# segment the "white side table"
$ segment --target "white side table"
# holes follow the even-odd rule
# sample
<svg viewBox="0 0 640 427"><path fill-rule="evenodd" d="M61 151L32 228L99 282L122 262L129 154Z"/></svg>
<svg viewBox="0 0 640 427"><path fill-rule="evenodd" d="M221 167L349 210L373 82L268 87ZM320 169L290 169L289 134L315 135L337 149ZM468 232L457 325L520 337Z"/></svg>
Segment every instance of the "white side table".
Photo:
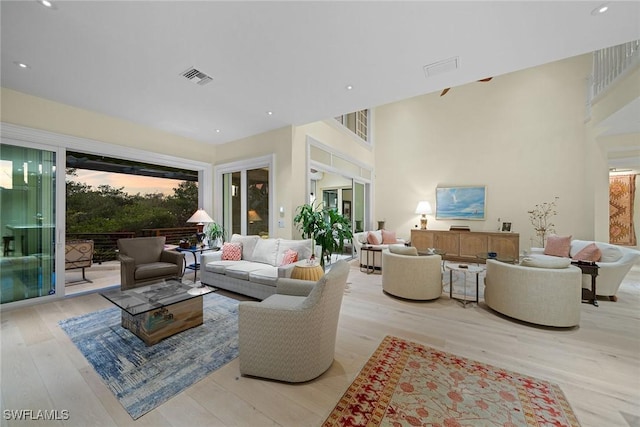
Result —
<svg viewBox="0 0 640 427"><path fill-rule="evenodd" d="M479 274L485 270L481 267L462 264L447 264L445 269L448 269L450 273L450 280L449 284L450 290L450 299L454 299L461 302L466 309L467 303L473 303L471 302L479 303ZM459 272L463 273L464 279L464 285L463 298L453 298L453 271ZM467 274L475 274L476 282L476 293L475 300L471 300L467 298Z"/></svg>

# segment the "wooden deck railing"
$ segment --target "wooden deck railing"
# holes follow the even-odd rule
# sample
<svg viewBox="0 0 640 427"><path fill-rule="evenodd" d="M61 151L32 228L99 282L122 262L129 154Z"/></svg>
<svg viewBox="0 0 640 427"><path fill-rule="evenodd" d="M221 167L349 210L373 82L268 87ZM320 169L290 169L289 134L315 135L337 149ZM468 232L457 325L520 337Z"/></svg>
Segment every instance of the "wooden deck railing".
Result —
<svg viewBox="0 0 640 427"><path fill-rule="evenodd" d="M166 244L173 244L177 245L181 238L190 238L197 232L197 227L179 227L177 228L166 228L144 229L138 233L134 232L87 233L66 233L66 240L85 239L90 239L94 241L94 249L93 262L100 264L105 261L116 260L117 240L121 238L146 237L149 236L166 236Z"/></svg>

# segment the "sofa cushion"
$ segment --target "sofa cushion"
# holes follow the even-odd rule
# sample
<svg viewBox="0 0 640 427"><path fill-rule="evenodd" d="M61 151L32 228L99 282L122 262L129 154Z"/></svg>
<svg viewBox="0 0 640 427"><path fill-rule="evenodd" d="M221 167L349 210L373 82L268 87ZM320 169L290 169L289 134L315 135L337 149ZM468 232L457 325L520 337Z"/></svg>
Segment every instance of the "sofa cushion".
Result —
<svg viewBox="0 0 640 427"><path fill-rule="evenodd" d="M230 266L233 266L241 264L249 263L249 261L240 260L242 261L213 261L208 263L204 266L205 270L211 272L219 274L225 274L226 268Z"/></svg>
<svg viewBox="0 0 640 427"><path fill-rule="evenodd" d="M222 260L233 261L240 261L242 257L242 244L238 243L234 243L224 242L222 249Z"/></svg>
<svg viewBox="0 0 640 427"><path fill-rule="evenodd" d="M276 266L279 239L259 239L256 243L255 248L253 252L252 259L255 262Z"/></svg>
<svg viewBox="0 0 640 427"><path fill-rule="evenodd" d="M225 275L231 277L244 280L249 280L250 273L263 269L265 269L265 265L260 263L252 262L248 262L246 263L241 263L233 265L228 266L225 270ZM277 274L277 269L274 268L276 276Z"/></svg>
<svg viewBox="0 0 640 427"><path fill-rule="evenodd" d="M418 255L417 248L412 246L407 246L396 244L394 245L389 245L388 249L390 253L412 256L416 256Z"/></svg>
<svg viewBox="0 0 640 427"><path fill-rule="evenodd" d="M376 235L376 233L370 231L367 235L367 243L371 244L372 245L380 245L381 243L381 238Z"/></svg>
<svg viewBox="0 0 640 427"><path fill-rule="evenodd" d="M523 258L519 265L528 267L532 267L552 269L558 269L567 268L571 262L571 258L553 256L539 255L535 255Z"/></svg>
<svg viewBox="0 0 640 427"><path fill-rule="evenodd" d="M260 240L260 237L256 235L245 236L237 234L233 234L231 239L231 243L241 243L243 248L242 255L243 260L253 261L252 257L257 241Z"/></svg>
<svg viewBox="0 0 640 427"><path fill-rule="evenodd" d="M546 244L544 250L544 254L547 255L561 257L569 257L570 255L571 240L572 236L564 236L550 235L547 239Z"/></svg>
<svg viewBox="0 0 640 427"><path fill-rule="evenodd" d="M275 286L277 285L278 273L278 269L271 267L272 268L267 267L256 270L249 273L249 282L259 283L264 285Z"/></svg>
<svg viewBox="0 0 640 427"><path fill-rule="evenodd" d="M279 239L278 250L276 261L276 265L280 266L283 265L283 261L284 255L288 249L295 251L298 255L297 260L309 259L311 252L311 239L298 240L290 239Z"/></svg>
<svg viewBox="0 0 640 427"><path fill-rule="evenodd" d="M397 243L396 232L394 231L381 230L382 240L382 244L392 244Z"/></svg>
<svg viewBox="0 0 640 427"><path fill-rule="evenodd" d="M601 251L595 243L590 243L571 257L575 260L588 261L599 261L602 255Z"/></svg>
<svg viewBox="0 0 640 427"><path fill-rule="evenodd" d="M173 274L179 276L181 272L176 264L163 262L154 262L146 264L138 265L134 272L135 280L140 280L162 276L167 276Z"/></svg>

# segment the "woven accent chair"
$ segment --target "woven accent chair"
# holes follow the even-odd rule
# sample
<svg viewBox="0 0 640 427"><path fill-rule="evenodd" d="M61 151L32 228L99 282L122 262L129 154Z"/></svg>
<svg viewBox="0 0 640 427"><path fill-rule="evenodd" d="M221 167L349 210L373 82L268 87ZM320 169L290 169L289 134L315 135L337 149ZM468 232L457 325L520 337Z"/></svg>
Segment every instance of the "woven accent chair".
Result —
<svg viewBox="0 0 640 427"><path fill-rule="evenodd" d="M407 251L407 254L390 252L397 249L391 247L382 251L382 288L385 293L398 297L414 300L433 300L439 298L442 293L442 259L440 255L418 256L415 247L399 248ZM410 248L414 251L415 255L409 254Z"/></svg>
<svg viewBox="0 0 640 427"><path fill-rule="evenodd" d="M240 302L239 307L239 357L241 374L295 383L307 381L316 378L326 371L333 364L338 320L344 291L350 268L346 262L341 260L334 264L329 272L316 282L279 278L276 293L261 302Z"/></svg>
<svg viewBox="0 0 640 427"><path fill-rule="evenodd" d="M176 251L165 250L164 245L167 237L162 236L158 237L147 237L118 239L117 244L119 252L118 257L121 264L121 289L125 290L137 287L154 280L179 277L183 275L184 254Z"/></svg>

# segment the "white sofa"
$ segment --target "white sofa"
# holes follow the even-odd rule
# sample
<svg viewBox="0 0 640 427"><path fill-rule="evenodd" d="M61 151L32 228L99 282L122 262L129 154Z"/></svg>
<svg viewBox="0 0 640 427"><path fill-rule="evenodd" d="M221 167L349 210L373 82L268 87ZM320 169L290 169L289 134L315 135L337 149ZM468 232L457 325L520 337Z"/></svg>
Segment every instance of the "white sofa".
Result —
<svg viewBox="0 0 640 427"><path fill-rule="evenodd" d="M290 278L293 269L296 264L281 265L285 252L290 248L298 253L298 260L308 259L311 254L311 240L293 240L278 238L263 239L258 236L245 236L234 234L231 239L230 243L240 243L242 247L242 259L238 261L222 260L222 251L214 252L204 252L201 257L201 282L207 285L227 290L249 296L262 300L276 293L277 278Z"/></svg>
<svg viewBox="0 0 640 427"><path fill-rule="evenodd" d="M570 327L578 325L580 321L581 305L581 271L578 267L568 264L563 268L544 268L515 265L489 259L486 263L486 271L484 297L486 305L496 311L512 318L535 324L556 327Z"/></svg>
<svg viewBox="0 0 640 427"><path fill-rule="evenodd" d="M371 246L376 249L388 249L389 245L388 243L383 243L382 234L382 230L377 230L375 231L371 231L376 237L381 244L377 245L370 245L367 240L369 231L358 232L353 234L352 241L354 249L354 256L360 260L360 267L365 268L371 268L377 270L381 270L382 266L382 252L374 252L373 254L372 261L370 258L370 265L362 264L366 259L361 258L361 249L363 245ZM406 240L397 238L396 244L404 244Z"/></svg>
<svg viewBox="0 0 640 427"><path fill-rule="evenodd" d="M609 297L613 301L617 300L616 294L620 286L622 281L634 264L640 260L640 251L633 249L607 243L581 240L572 240L570 247L570 256L574 257L578 252L591 243L595 243L602 253L601 260L596 262L599 268L596 280L596 291L597 295ZM550 257L544 254L544 248L531 248L531 257L541 258ZM591 276L584 275L582 279L582 287L591 289Z"/></svg>

